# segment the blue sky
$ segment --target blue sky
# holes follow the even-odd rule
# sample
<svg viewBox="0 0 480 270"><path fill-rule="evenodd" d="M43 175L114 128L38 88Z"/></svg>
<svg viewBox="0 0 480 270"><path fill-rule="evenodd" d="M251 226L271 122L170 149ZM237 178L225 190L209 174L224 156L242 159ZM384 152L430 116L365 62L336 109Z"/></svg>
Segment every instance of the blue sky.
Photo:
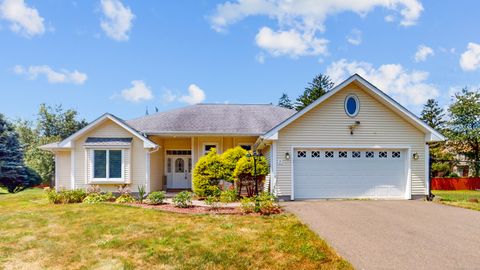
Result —
<svg viewBox="0 0 480 270"><path fill-rule="evenodd" d="M319 1L257 0L205 1L192 0L166 1L98 0L91 1L29 0L0 0L0 112L11 118L33 119L40 103L61 104L67 108L75 108L89 121L108 111L126 120L143 115L147 106L152 113L155 107L162 111L198 102L217 103L276 103L282 91L295 98L317 73L326 73L338 83L353 73L358 72L417 114L426 98L437 98L443 106L447 104L453 92L464 86L480 87L480 34L478 30L480 1L432 1L410 0Z"/></svg>

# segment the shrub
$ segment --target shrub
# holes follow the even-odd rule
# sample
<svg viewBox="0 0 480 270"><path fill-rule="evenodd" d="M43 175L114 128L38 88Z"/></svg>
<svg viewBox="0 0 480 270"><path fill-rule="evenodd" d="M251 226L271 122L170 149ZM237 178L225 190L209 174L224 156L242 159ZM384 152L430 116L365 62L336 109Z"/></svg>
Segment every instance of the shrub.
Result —
<svg viewBox="0 0 480 270"><path fill-rule="evenodd" d="M172 201L176 207L185 208L192 206L192 193L187 191L182 191L175 196Z"/></svg>
<svg viewBox="0 0 480 270"><path fill-rule="evenodd" d="M86 196L87 196L86 192L82 189L68 190L62 190L57 192L56 190L50 188L46 188L45 190L47 195L47 199L51 202L55 204L62 204L77 203L81 203Z"/></svg>
<svg viewBox="0 0 480 270"><path fill-rule="evenodd" d="M245 197L240 200L240 207L242 212L247 214L255 212L255 198L253 197Z"/></svg>
<svg viewBox="0 0 480 270"><path fill-rule="evenodd" d="M206 155L200 158L198 162L196 163L193 174L193 189L194 193L201 197L206 197L212 195L215 190L214 186L218 186L219 182L222 178L223 173L222 164L220 157L217 153L215 149L211 149L211 151Z"/></svg>
<svg viewBox="0 0 480 270"><path fill-rule="evenodd" d="M222 174L222 178L226 181L233 183L235 178L234 176L234 172L238 161L248 153L248 152L239 146L237 146L237 147L229 149L222 154L221 153L220 159L222 163L222 167L223 171Z"/></svg>
<svg viewBox="0 0 480 270"><path fill-rule="evenodd" d="M134 203L136 201L134 197L132 195L128 194L124 194L120 195L120 196L116 198L115 202L118 203Z"/></svg>
<svg viewBox="0 0 480 270"><path fill-rule="evenodd" d="M110 192L106 193L91 193L86 196L83 200L83 203L87 203L88 204L105 202L109 201L113 201L115 197L114 198L113 194Z"/></svg>
<svg viewBox="0 0 480 270"><path fill-rule="evenodd" d="M138 200L141 204L142 203L145 197L145 192L146 194L145 188L142 184L141 186L138 186Z"/></svg>
<svg viewBox="0 0 480 270"><path fill-rule="evenodd" d="M236 167L233 174L236 178L244 174L253 176L254 174L254 159L255 158L251 157L244 156L237 162ZM268 174L269 172L269 167L268 162L264 156L260 156L256 157L256 175L259 176L264 176Z"/></svg>
<svg viewBox="0 0 480 270"><path fill-rule="evenodd" d="M61 197L57 191L56 190L49 187L45 187L44 190L46 194L47 198L50 203L58 204L62 203L61 198Z"/></svg>
<svg viewBox="0 0 480 270"><path fill-rule="evenodd" d="M276 202L276 200L274 196L267 192L263 192L258 195L254 197L249 197L241 199L241 209L243 213L254 213L252 212L259 213L265 215L277 214L281 212L281 208Z"/></svg>
<svg viewBox="0 0 480 270"><path fill-rule="evenodd" d="M208 196L205 200L204 203L208 206L213 210L215 210L219 208L220 206L220 202L219 197L212 196Z"/></svg>
<svg viewBox="0 0 480 270"><path fill-rule="evenodd" d="M220 197L220 201L224 203L229 203L237 201L237 191L233 188L231 189L225 190L221 192Z"/></svg>
<svg viewBox="0 0 480 270"><path fill-rule="evenodd" d="M121 185L119 186L118 187L118 193L121 195L128 194L132 193L131 192L130 188L126 185Z"/></svg>
<svg viewBox="0 0 480 270"><path fill-rule="evenodd" d="M151 205L155 205L162 204L165 198L165 192L163 191L157 191L155 192L151 192L147 197L146 203Z"/></svg>

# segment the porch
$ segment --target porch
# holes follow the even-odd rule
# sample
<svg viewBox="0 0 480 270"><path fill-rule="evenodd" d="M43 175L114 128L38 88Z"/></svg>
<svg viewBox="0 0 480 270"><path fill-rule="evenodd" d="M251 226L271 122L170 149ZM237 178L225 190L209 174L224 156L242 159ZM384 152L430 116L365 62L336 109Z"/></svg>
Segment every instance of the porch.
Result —
<svg viewBox="0 0 480 270"><path fill-rule="evenodd" d="M193 173L193 169L199 158L208 153L212 148L216 148L218 153L222 153L228 149L240 146L248 150L252 148L257 138L256 136L155 136L149 136L150 140L154 142L159 146L158 150L151 152L147 155L149 159L146 170L148 175L150 185L146 190L153 191L164 190L173 195L182 190L191 190L192 186Z"/></svg>

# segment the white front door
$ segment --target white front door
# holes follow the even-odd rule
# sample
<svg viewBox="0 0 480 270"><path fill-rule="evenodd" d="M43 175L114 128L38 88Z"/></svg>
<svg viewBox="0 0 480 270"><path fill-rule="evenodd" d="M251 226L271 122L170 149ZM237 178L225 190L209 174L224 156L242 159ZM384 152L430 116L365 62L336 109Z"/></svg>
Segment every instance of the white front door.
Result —
<svg viewBox="0 0 480 270"><path fill-rule="evenodd" d="M181 155L167 155L166 162L167 160L167 168L166 172L167 178L167 189L187 189L191 188L192 157L191 156Z"/></svg>
<svg viewBox="0 0 480 270"><path fill-rule="evenodd" d="M293 158L294 172L294 198L367 198L400 199L406 198L407 176L406 171L407 151L400 149L318 149L307 148L303 149L295 149Z"/></svg>

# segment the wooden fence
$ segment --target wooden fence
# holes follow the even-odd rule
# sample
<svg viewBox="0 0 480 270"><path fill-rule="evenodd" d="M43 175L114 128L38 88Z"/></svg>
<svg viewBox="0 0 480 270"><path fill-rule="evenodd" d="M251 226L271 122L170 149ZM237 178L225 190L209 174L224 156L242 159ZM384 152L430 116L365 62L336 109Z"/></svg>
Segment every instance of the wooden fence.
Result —
<svg viewBox="0 0 480 270"><path fill-rule="evenodd" d="M470 177L466 178L432 178L431 187L432 190L480 190L480 177Z"/></svg>

